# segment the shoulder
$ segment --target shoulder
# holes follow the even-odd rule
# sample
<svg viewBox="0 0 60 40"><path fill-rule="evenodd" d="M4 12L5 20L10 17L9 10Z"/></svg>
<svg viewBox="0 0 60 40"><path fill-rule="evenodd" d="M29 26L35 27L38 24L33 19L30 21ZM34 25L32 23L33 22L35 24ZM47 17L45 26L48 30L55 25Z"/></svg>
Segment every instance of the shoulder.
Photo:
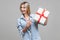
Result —
<svg viewBox="0 0 60 40"><path fill-rule="evenodd" d="M34 18L35 14L30 14L30 20L32 20L32 22L35 22Z"/></svg>
<svg viewBox="0 0 60 40"><path fill-rule="evenodd" d="M22 17L22 14L18 19L17 17L17 21L20 21Z"/></svg>
<svg viewBox="0 0 60 40"><path fill-rule="evenodd" d="M32 14L31 12L30 16L34 15L34 13Z"/></svg>
<svg viewBox="0 0 60 40"><path fill-rule="evenodd" d="M20 18L19 19L18 17L17 22L20 22Z"/></svg>
<svg viewBox="0 0 60 40"><path fill-rule="evenodd" d="M31 16L33 18L35 14L30 14L30 18Z"/></svg>

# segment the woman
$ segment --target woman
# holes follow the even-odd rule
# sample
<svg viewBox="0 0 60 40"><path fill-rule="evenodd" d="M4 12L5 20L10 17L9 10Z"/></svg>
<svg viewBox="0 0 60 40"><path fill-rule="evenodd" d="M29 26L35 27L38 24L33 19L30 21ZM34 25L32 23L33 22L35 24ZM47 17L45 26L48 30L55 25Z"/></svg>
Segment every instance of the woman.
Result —
<svg viewBox="0 0 60 40"><path fill-rule="evenodd" d="M20 5L20 10L22 13L21 17L19 18L18 18L17 22L18 20L17 25L18 23L17 29L18 27L19 32L22 36L23 40L41 40L38 29L37 21L36 23L32 17L34 15L30 13L30 6L28 2L22 2ZM47 23L47 19L45 23L44 25L48 24Z"/></svg>

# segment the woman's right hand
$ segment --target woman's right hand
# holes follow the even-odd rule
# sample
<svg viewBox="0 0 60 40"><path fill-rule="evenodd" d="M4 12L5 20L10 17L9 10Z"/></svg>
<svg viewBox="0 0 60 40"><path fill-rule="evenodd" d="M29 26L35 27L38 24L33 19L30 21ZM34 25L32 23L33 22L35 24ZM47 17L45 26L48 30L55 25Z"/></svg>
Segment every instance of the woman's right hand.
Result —
<svg viewBox="0 0 60 40"><path fill-rule="evenodd" d="M28 29L30 27L32 22L30 21L32 20L28 20L26 26Z"/></svg>
<svg viewBox="0 0 60 40"><path fill-rule="evenodd" d="M23 32L26 32L28 28L29 30L29 26L30 27L32 22L30 21L32 20L28 20L26 26L23 30Z"/></svg>

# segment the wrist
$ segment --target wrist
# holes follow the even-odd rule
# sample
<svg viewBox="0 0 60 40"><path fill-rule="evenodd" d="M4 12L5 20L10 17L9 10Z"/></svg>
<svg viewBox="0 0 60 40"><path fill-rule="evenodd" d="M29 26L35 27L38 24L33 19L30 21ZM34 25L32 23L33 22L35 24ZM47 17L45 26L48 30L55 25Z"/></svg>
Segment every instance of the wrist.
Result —
<svg viewBox="0 0 60 40"><path fill-rule="evenodd" d="M23 32L26 32L28 28L27 25L23 30Z"/></svg>

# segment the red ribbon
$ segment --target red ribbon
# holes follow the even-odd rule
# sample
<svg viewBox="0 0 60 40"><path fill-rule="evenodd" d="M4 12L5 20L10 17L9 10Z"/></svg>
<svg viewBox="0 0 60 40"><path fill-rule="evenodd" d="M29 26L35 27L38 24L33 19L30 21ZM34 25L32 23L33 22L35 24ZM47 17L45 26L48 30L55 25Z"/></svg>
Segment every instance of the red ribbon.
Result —
<svg viewBox="0 0 60 40"><path fill-rule="evenodd" d="M41 19L41 17L47 18L48 17L44 16L45 8L42 13L43 14L41 14L37 12L36 14L40 15L40 18L39 18L37 23L39 23Z"/></svg>

